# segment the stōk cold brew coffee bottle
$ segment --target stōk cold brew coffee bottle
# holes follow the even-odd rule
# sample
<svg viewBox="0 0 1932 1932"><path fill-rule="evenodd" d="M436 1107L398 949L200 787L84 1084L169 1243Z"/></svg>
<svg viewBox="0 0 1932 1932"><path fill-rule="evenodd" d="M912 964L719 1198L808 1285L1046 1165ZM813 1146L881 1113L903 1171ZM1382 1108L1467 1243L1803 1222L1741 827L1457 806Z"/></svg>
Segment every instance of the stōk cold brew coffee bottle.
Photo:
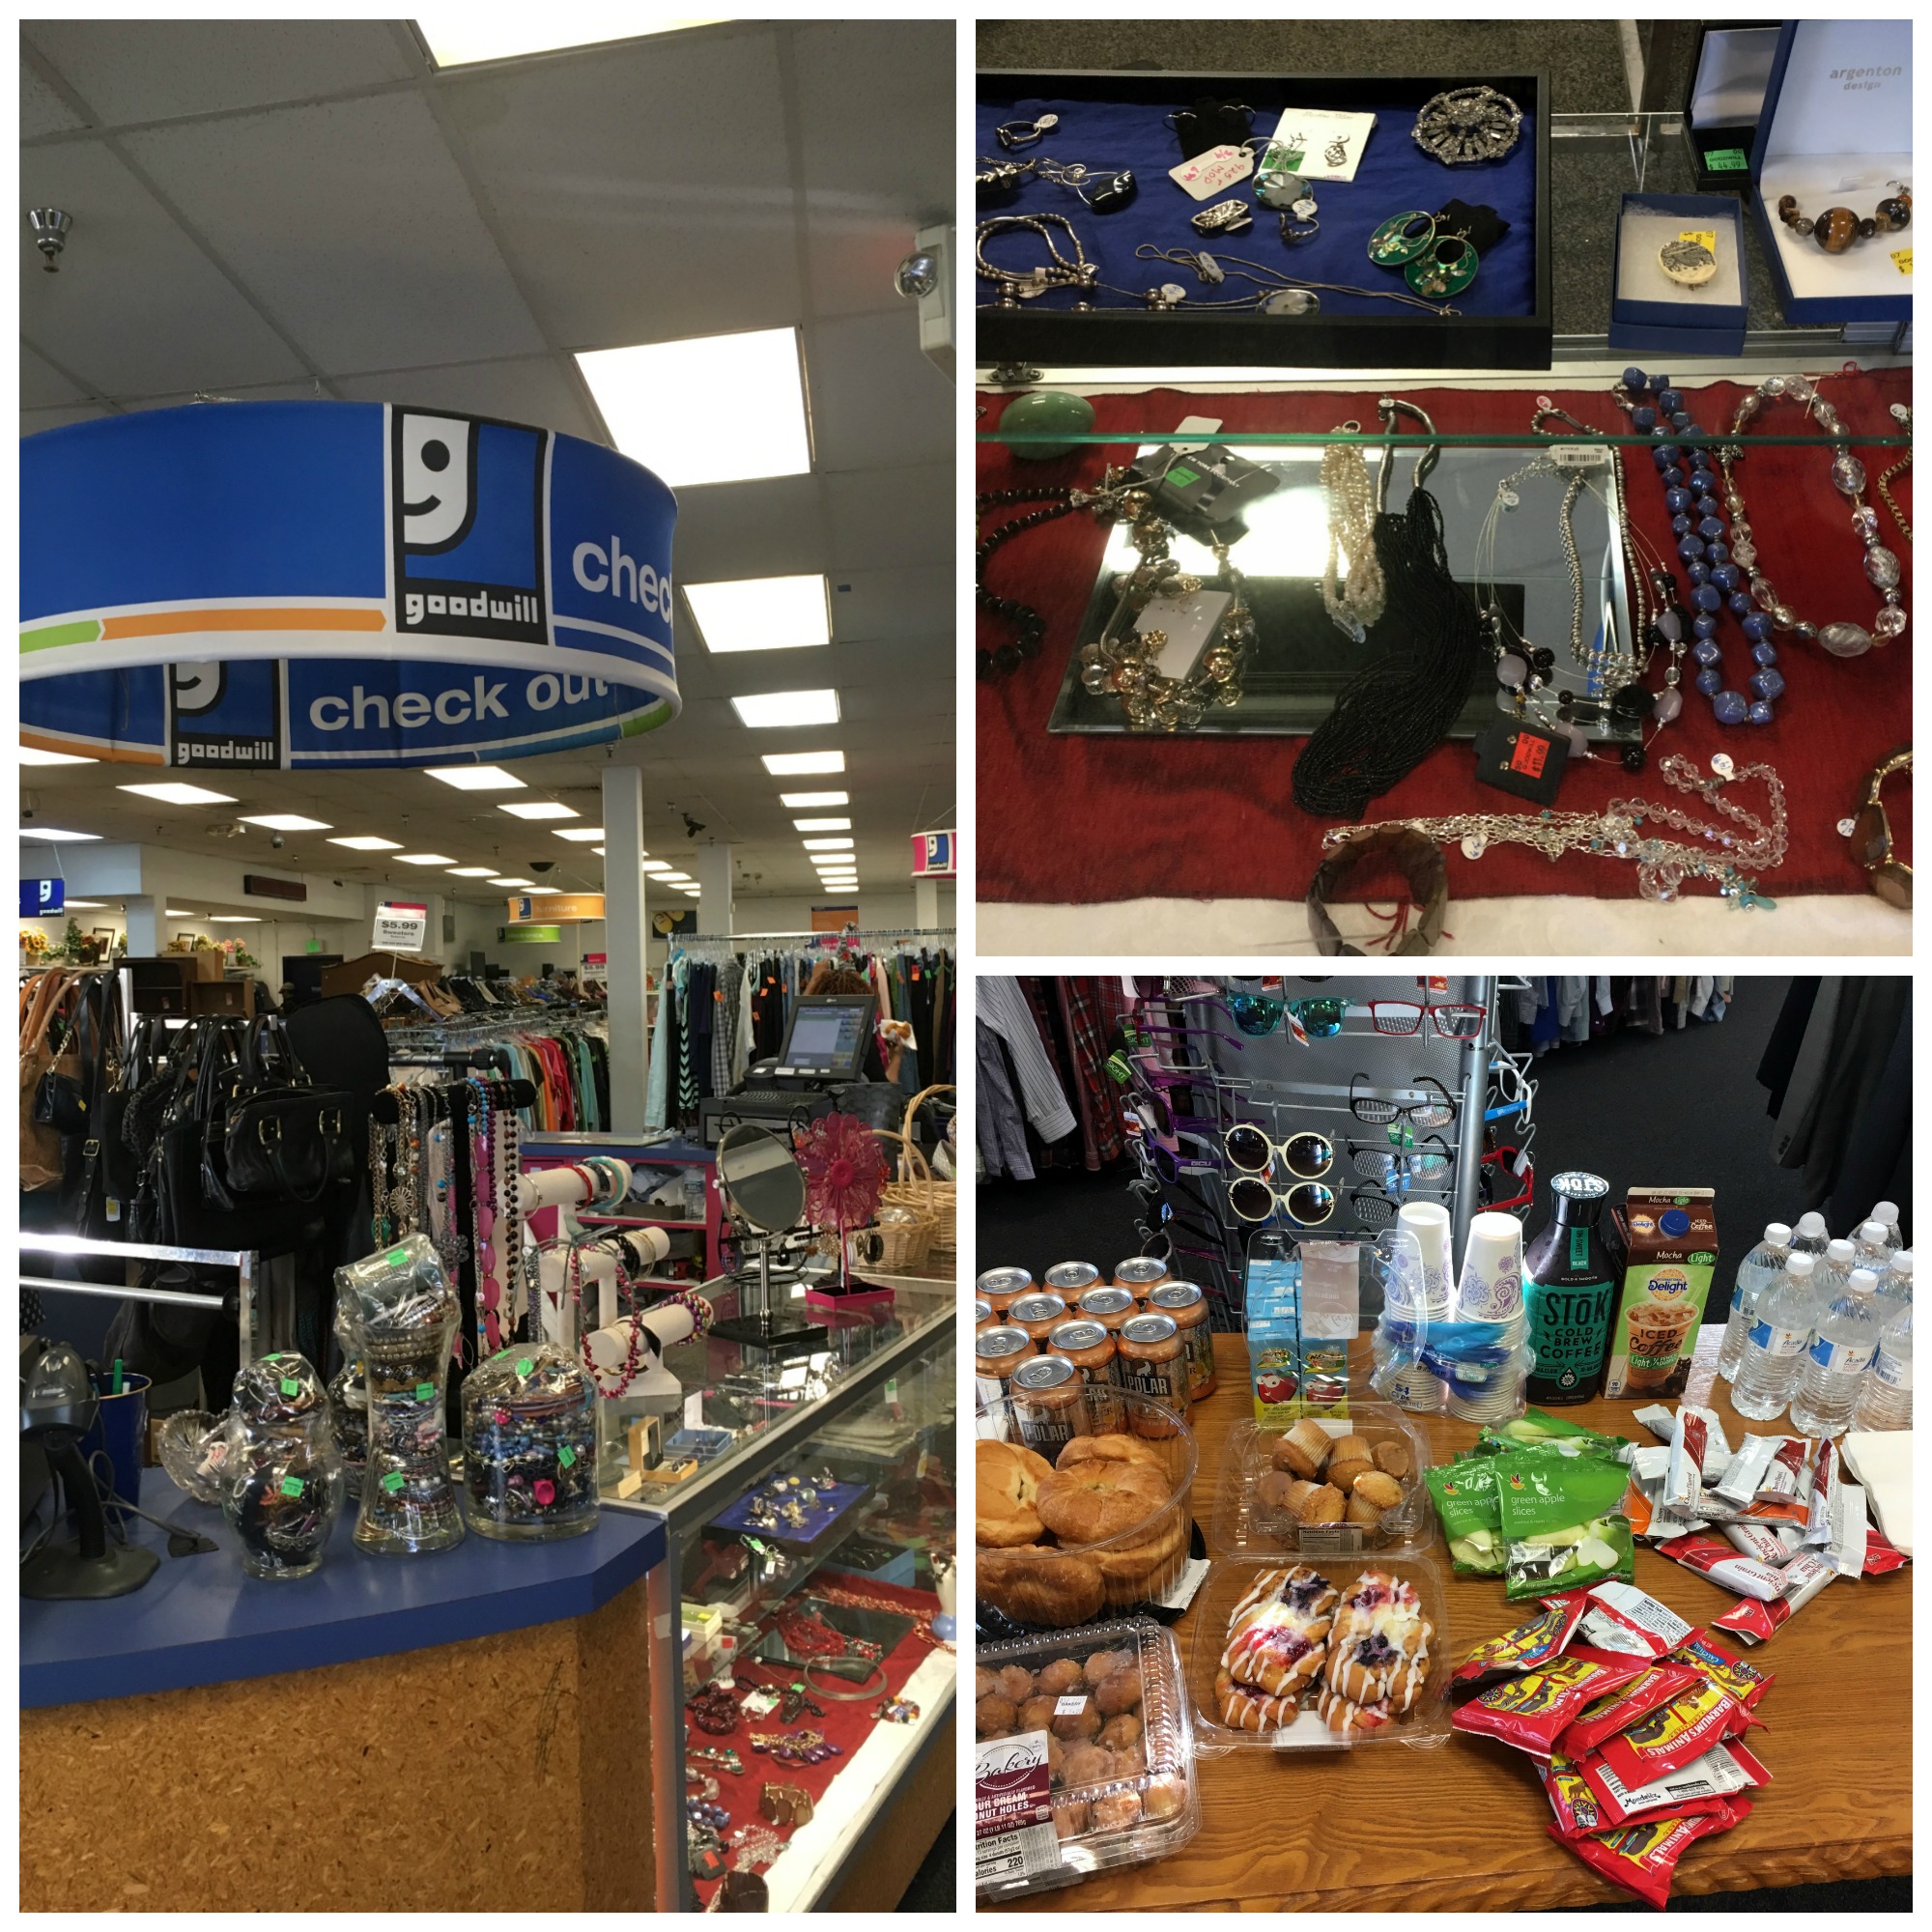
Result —
<svg viewBox="0 0 1932 1932"><path fill-rule="evenodd" d="M1617 1281L1599 1228L1599 1217L1609 1187L1603 1178L1578 1171L1557 1174L1550 1182L1555 1217L1533 1237L1524 1254L1524 1295L1529 1321L1529 1341L1537 1361L1525 1386L1528 1402L1538 1406L1578 1405L1592 1398L1603 1369Z"/></svg>

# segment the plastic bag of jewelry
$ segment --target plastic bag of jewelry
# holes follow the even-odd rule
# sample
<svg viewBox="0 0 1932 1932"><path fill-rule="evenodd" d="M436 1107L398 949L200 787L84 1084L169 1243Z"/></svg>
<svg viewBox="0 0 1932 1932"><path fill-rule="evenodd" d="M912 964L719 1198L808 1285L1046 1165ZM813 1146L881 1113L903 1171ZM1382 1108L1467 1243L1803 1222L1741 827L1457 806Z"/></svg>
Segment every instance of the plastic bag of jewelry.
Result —
<svg viewBox="0 0 1932 1932"><path fill-rule="evenodd" d="M372 1256L335 1269L334 1278L338 1307L352 1331L401 1336L460 1318L460 1304L430 1238L415 1233Z"/></svg>

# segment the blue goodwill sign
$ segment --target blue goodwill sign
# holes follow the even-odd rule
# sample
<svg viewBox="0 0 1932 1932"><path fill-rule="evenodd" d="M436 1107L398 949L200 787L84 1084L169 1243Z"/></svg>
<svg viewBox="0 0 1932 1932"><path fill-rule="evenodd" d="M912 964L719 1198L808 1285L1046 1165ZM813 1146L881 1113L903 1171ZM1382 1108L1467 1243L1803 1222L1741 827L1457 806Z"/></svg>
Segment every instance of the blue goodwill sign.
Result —
<svg viewBox="0 0 1932 1932"><path fill-rule="evenodd" d="M221 768L403 765L537 754L636 734L668 722L679 710L672 636L672 494L652 472L603 446L524 425L373 404L317 402L209 405L139 413L40 433L21 445L21 734L27 743L145 763Z"/></svg>

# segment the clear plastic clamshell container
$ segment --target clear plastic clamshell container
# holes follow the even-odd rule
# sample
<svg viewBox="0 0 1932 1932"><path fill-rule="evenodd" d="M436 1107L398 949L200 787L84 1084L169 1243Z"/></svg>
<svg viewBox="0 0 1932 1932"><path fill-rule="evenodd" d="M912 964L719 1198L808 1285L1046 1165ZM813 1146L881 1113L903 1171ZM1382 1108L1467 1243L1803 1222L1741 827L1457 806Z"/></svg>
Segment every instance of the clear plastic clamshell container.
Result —
<svg viewBox="0 0 1932 1932"><path fill-rule="evenodd" d="M1243 1422L1231 1430L1224 1449L1211 1539L1217 1556L1275 1558L1284 1553L1306 1559L1414 1554L1433 1545L1435 1521L1422 1475L1431 1454L1420 1432L1400 1409L1387 1403L1351 1400L1349 1418L1310 1418L1334 1445L1355 1435L1401 1471L1390 1477L1400 1490L1400 1500L1380 1510L1375 1521L1297 1521L1280 1494L1281 1484L1297 1479L1297 1470L1277 1470L1274 1452L1289 1432ZM1324 1488L1325 1466L1310 1480ZM1378 1463L1375 1474L1389 1475Z"/></svg>
<svg viewBox="0 0 1932 1932"><path fill-rule="evenodd" d="M984 1844L980 1896L1000 1900L1070 1884L1095 1871L1165 1858L1194 1838L1202 1821L1189 1706L1178 1646L1171 1633L1148 1617L1134 1617L982 1646L976 1652L976 1723L981 1747L1003 1737L1046 1739L1048 1796L1059 1851L1056 1864L1023 1858L1015 1847L998 1846L1007 1855L988 1861Z"/></svg>
<svg viewBox="0 0 1932 1932"><path fill-rule="evenodd" d="M1379 1747L1397 1744L1425 1748L1441 1746L1452 1730L1447 1690L1457 1654L1451 1641L1441 1572L1434 1560L1416 1555L1395 1557L1378 1551L1362 1558L1297 1559L1331 1583L1345 1602L1366 1572L1374 1571L1413 1587L1423 1616L1432 1628L1427 1639L1428 1665L1409 1706L1376 1728L1332 1729L1318 1708L1330 1666L1327 1656L1298 1694L1298 1709L1291 1723L1263 1730L1238 1729L1224 1720L1218 1686L1234 1610L1267 1571L1283 1573L1296 1565L1295 1557L1277 1558L1272 1564L1251 1559L1216 1560L1211 1564L1192 1608L1188 1672L1197 1755L1211 1756L1234 1750L1254 1751ZM1346 1612L1337 1605L1337 1623Z"/></svg>

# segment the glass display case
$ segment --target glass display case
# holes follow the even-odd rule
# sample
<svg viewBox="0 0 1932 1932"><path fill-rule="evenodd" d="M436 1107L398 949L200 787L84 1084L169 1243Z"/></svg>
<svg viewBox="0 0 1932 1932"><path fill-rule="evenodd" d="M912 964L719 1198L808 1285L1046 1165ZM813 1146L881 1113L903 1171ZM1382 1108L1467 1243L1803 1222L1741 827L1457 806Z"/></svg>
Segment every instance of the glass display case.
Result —
<svg viewBox="0 0 1932 1932"><path fill-rule="evenodd" d="M955 1515L954 1287L890 1277L889 1304L810 1313L827 1333L808 1353L779 1355L708 1337L667 1349L663 1359L686 1392L663 1463L629 1495L605 1489L606 1507L650 1509L667 1519L671 1555L650 1578L657 1648L651 1662L661 1909L707 1908L729 1869L761 1878L771 1911L892 1903L950 1812L955 1657L931 1621L952 1615ZM732 1285L716 1280L700 1291L722 1315L736 1310ZM937 1783L918 1775L930 1759L947 1767Z"/></svg>

